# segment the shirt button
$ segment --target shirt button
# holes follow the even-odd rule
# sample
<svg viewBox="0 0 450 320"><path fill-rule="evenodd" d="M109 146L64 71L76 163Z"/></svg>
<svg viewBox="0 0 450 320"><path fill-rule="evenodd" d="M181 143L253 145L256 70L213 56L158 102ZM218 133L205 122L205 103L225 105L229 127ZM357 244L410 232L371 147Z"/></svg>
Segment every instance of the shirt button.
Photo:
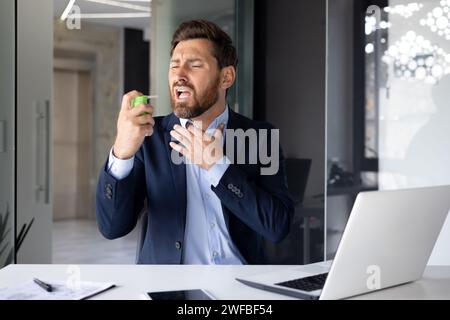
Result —
<svg viewBox="0 0 450 320"><path fill-rule="evenodd" d="M215 223L211 223L210 226L212 230L215 226Z"/></svg>
<svg viewBox="0 0 450 320"><path fill-rule="evenodd" d="M175 248L178 250L182 249L181 248L181 242L180 241L176 241L175 244Z"/></svg>
<svg viewBox="0 0 450 320"><path fill-rule="evenodd" d="M218 252L217 251L213 251L213 257L217 257L218 256Z"/></svg>

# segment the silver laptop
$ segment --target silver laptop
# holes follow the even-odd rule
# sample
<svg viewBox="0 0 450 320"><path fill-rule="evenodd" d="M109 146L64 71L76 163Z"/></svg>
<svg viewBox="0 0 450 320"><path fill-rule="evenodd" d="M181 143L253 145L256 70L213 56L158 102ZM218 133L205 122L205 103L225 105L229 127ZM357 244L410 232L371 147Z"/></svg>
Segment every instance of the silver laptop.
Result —
<svg viewBox="0 0 450 320"><path fill-rule="evenodd" d="M361 192L357 197L334 259L332 263L290 267L285 270L237 278L236 280L250 286L304 299L341 299L417 280L421 278L433 248L450 208L450 186L432 187L389 191Z"/></svg>

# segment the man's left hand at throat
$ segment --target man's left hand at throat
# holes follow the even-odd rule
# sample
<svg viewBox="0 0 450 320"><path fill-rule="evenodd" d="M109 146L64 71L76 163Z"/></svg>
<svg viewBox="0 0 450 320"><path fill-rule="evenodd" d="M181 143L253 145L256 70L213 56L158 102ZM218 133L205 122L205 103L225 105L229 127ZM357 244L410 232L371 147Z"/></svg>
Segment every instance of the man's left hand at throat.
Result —
<svg viewBox="0 0 450 320"><path fill-rule="evenodd" d="M211 135L204 132L189 122L187 129L179 125L175 125L173 130L170 131L171 136L181 143L170 142L170 146L175 150L181 153L188 160L192 163L198 165L202 168L208 170L218 162L223 159L223 144L222 140L223 138L224 124L221 124Z"/></svg>

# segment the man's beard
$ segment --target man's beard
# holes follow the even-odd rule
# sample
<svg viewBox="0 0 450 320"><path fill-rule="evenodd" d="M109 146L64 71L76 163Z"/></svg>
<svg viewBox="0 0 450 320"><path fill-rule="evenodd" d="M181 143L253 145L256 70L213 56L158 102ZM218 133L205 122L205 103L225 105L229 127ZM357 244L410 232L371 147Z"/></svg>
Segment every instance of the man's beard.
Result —
<svg viewBox="0 0 450 320"><path fill-rule="evenodd" d="M171 103L172 109L176 116L180 118L188 119L192 119L197 117L201 115L208 110L217 102L219 98L219 94L218 90L220 82L220 77L218 76L214 82L205 90L205 93L197 98L197 94L192 86L188 83L180 83L180 85L188 87L193 91L192 97L193 103L189 106L187 102L176 102L176 98L174 95L173 90L170 90Z"/></svg>

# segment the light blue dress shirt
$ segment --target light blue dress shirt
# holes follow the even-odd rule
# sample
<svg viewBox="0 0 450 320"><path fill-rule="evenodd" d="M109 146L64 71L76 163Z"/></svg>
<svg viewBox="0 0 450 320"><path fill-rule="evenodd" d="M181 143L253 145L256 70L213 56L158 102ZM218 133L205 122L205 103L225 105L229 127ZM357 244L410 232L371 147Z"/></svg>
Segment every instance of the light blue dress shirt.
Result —
<svg viewBox="0 0 450 320"><path fill-rule="evenodd" d="M221 202L215 193L211 190L211 185L216 187L229 165L229 160L224 156L223 161L219 161L208 170L202 169L198 165L192 164L186 161L186 185L187 189L186 220L184 245L183 260L183 264L245 264L245 261L232 241L229 235L222 209ZM117 159L113 154L111 148L108 164L108 172L114 177L119 180L125 178L132 170L134 161L134 157L130 159L124 160ZM218 116L207 128L206 133L211 134L221 123L225 124L225 130L228 122L228 107L226 107L223 113ZM185 128L189 120L180 118L180 123Z"/></svg>

